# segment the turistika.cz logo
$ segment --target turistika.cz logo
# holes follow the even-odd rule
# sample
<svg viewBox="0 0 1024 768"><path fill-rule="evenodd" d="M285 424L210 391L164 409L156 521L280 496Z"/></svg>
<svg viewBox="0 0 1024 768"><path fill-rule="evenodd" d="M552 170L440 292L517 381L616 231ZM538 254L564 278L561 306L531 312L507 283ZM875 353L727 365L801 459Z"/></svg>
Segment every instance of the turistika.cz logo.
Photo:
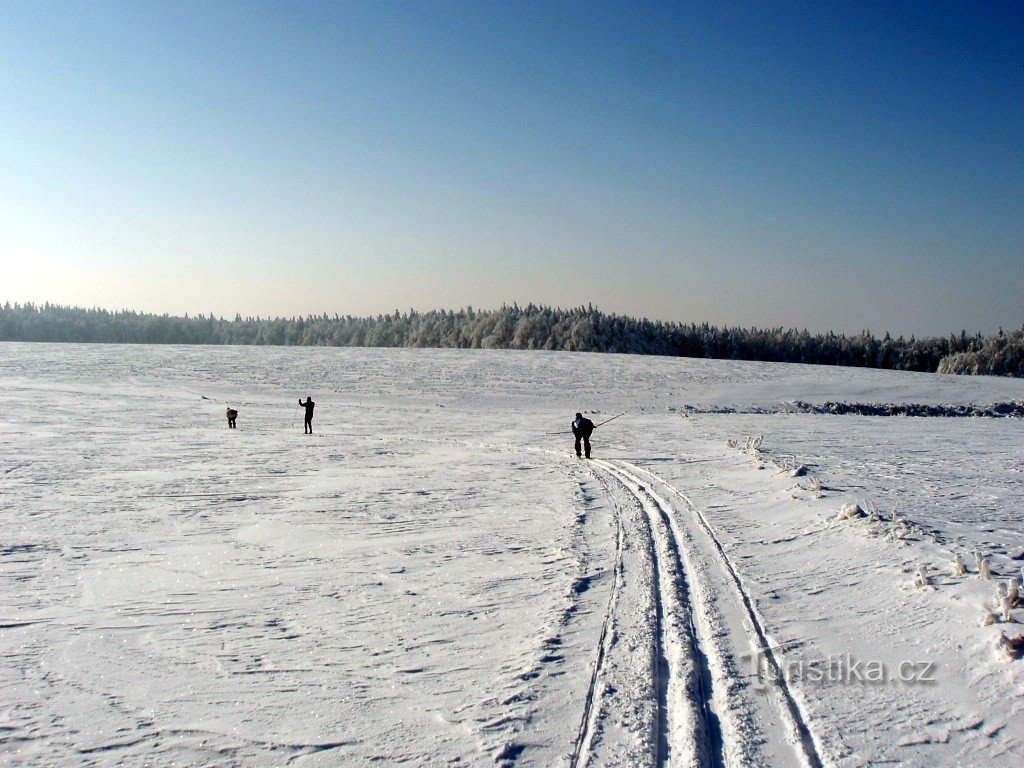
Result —
<svg viewBox="0 0 1024 768"><path fill-rule="evenodd" d="M755 686L759 688L782 681L816 685L927 685L936 683L934 662L905 660L893 665L877 660L856 659L852 654L834 655L813 659L779 660L768 654L762 649L740 657L752 664Z"/></svg>

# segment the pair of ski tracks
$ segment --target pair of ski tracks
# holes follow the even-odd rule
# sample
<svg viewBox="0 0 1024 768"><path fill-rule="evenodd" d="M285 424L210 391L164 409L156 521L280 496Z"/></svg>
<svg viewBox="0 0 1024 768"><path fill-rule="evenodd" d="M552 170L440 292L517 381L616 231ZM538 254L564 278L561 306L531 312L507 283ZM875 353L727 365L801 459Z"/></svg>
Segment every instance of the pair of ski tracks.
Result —
<svg viewBox="0 0 1024 768"><path fill-rule="evenodd" d="M735 568L705 516L686 495L650 471L623 461L594 460L595 474L611 497L607 477L626 490L646 516L653 573L654 653L651 674L657 702L652 738L653 765L716 768L728 765L760 765L765 756L744 742L775 742L772 756L786 766L800 764L812 768L823 768L821 760L803 716L785 680L779 660ZM722 679L723 675L736 676L735 659L723 660L723 647L709 636L730 628L719 616L710 616L712 604L730 598L743 620L745 638L732 638L734 649L739 641L758 654L772 684L773 703L765 692L764 707L772 709L767 718L762 710L754 719L761 722L750 732L749 711L730 712L732 692L739 680ZM616 540L614 581L599 640L582 719L570 764L571 768L584 768L589 762L593 740L602 718L599 694L613 639L611 631L623 578L624 529L621 510L616 508ZM708 542L722 583L731 587L732 595L717 594L704 581L702 600L696 600L692 586L695 576L693 564L694 534L653 486L682 502ZM723 729L718 707L735 722ZM767 725L780 733L757 733ZM747 693L744 704L749 709L753 698ZM709 655L717 662L712 671Z"/></svg>

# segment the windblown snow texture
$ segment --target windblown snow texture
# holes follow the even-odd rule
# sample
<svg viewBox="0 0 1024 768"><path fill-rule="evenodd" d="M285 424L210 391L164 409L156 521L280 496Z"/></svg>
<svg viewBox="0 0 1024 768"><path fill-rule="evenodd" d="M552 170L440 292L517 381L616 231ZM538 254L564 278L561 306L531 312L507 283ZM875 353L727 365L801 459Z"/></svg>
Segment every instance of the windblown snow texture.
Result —
<svg viewBox="0 0 1024 768"><path fill-rule="evenodd" d="M1024 606L1005 609L1010 580L1024 566L1024 422L1014 418L950 419L831 418L816 411L825 402L972 405L1024 401L1024 381L791 365L533 352L0 344L0 763L21 766L210 765L714 766L1011 765L1024 760L1024 662L1012 658ZM928 665L929 680L816 679L808 671L825 659L880 665L892 676L904 665ZM596 423L625 410L629 414L595 431L593 461L576 461L570 434L545 437L581 411ZM296 399L310 394L317 403L317 434L304 437ZM238 429L225 426L225 403L239 410ZM837 520L848 503L863 513ZM778 407L801 399L815 408Z"/></svg>

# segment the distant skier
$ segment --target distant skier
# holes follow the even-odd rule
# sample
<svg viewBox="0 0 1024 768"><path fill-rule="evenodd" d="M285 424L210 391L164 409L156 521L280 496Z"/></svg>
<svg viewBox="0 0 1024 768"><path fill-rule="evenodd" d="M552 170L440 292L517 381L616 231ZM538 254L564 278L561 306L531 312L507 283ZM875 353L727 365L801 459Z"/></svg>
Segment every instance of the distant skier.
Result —
<svg viewBox="0 0 1024 768"><path fill-rule="evenodd" d="M232 408L228 407L226 412L228 424L229 428L233 429L236 428L236 419L238 414L237 410Z"/></svg>
<svg viewBox="0 0 1024 768"><path fill-rule="evenodd" d="M583 417L581 413L576 413L574 421L572 423L572 431L575 437L575 452L578 458L581 457L581 440L583 445L584 455L588 460L591 456L591 447L589 439L595 427L592 421Z"/></svg>
<svg viewBox="0 0 1024 768"><path fill-rule="evenodd" d="M305 408L304 429L304 433L313 434L312 423L313 415L315 404L307 394L307 400L304 404L300 398L299 401L299 405Z"/></svg>

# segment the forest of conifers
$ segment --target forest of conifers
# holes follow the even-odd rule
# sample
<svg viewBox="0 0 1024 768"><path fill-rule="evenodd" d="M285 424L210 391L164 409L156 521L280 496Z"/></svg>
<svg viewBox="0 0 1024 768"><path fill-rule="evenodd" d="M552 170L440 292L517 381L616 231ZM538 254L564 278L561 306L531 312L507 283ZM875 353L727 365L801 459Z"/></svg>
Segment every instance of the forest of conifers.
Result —
<svg viewBox="0 0 1024 768"><path fill-rule="evenodd" d="M173 344L468 348L604 352L853 366L930 372L1024 376L1024 328L987 336L962 332L947 337L894 339L887 333L880 339L866 331L855 335L811 334L807 330L746 328L664 322L604 313L592 307L503 306L497 310L413 311L368 317L317 315L287 318L234 317L233 321L211 315L176 316L62 306L6 303L0 310L0 341Z"/></svg>

